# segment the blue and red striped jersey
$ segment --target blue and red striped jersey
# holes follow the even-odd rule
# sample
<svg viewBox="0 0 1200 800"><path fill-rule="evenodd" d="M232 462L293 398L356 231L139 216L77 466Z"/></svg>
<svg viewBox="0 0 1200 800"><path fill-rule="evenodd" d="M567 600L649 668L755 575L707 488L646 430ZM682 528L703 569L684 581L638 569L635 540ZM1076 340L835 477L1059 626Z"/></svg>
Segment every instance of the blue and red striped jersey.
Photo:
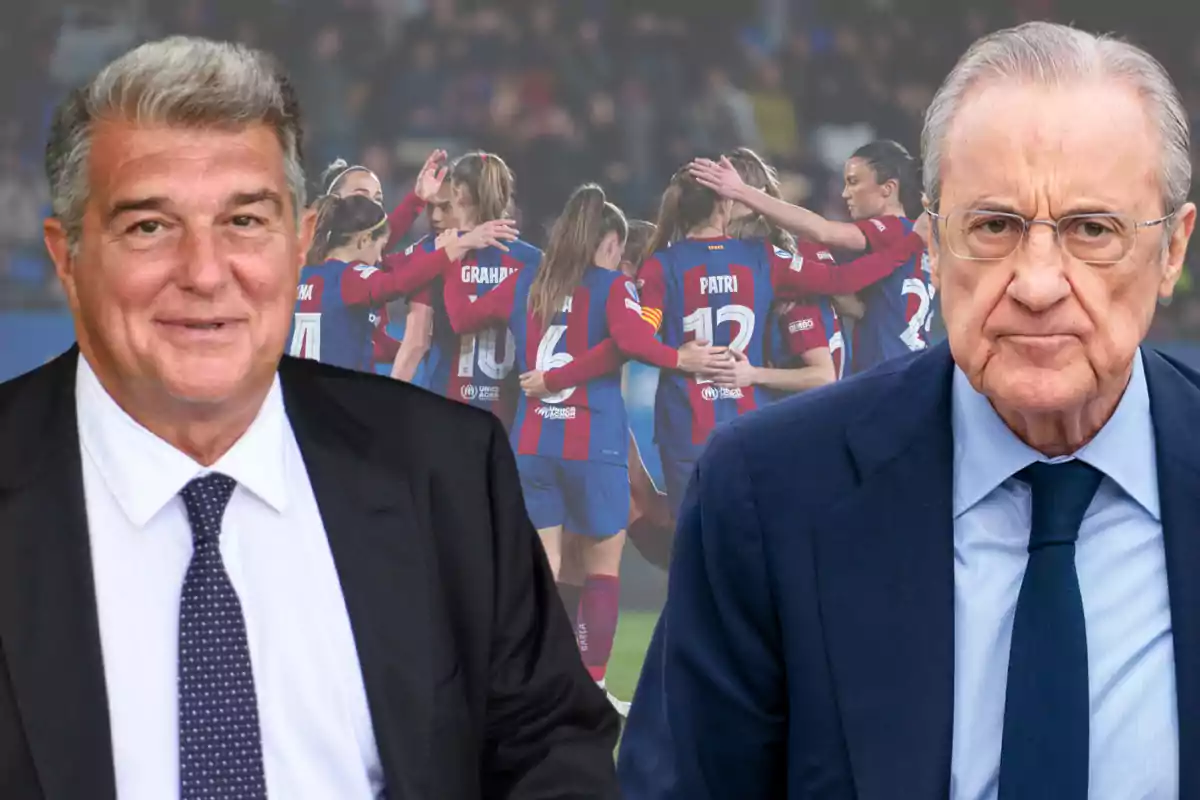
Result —
<svg viewBox="0 0 1200 800"><path fill-rule="evenodd" d="M372 309L369 313L369 320L373 329L372 336L373 362L377 364L392 364L399 350L401 339L393 336L403 337L405 322L403 318L396 323L391 322L388 307L385 305L377 309Z"/></svg>
<svg viewBox="0 0 1200 800"><path fill-rule="evenodd" d="M663 343L674 349L693 339L705 340L717 346L728 346L745 354L753 366L766 366L768 325L775 296L773 285L781 269L789 272L794 256L759 239L717 238L680 240L646 260L639 274L647 316L654 324L660 321ZM655 427L658 443L673 452L690 453L703 444L716 425L771 402L769 395L758 388L719 388L706 379L666 370L660 376L656 398Z"/></svg>
<svg viewBox="0 0 1200 800"><path fill-rule="evenodd" d="M933 323L935 290L929 280L923 251L914 253L891 274L862 291L860 296L865 307L863 318L856 322L853 333L854 353L851 369L852 374L863 372L887 360L927 348L927 335ZM913 230L913 221L903 217L887 216L861 220L855 223L864 234L871 252L878 253L897 244Z"/></svg>
<svg viewBox="0 0 1200 800"><path fill-rule="evenodd" d="M305 266L302 271L289 341L289 354L295 357L307 358L350 369L369 371L373 366L373 327L368 306L346 302L344 286L370 279L380 268L364 264L352 264L335 259L322 264Z"/></svg>
<svg viewBox="0 0 1200 800"><path fill-rule="evenodd" d="M520 390L514 369L516 353L512 334L505 325L496 325L475 333L459 335L454 332L441 299L443 292L433 287L434 318L427 388L452 399L492 411L507 427L511 427ZM507 253L493 247L468 253L459 264L445 273L444 280L456 280L466 287L472 297L483 296L495 288L508 276L541 261L542 251L520 239L509 243Z"/></svg>
<svg viewBox="0 0 1200 800"><path fill-rule="evenodd" d="M520 373L534 369L546 371L567 365L614 335L613 329L627 316L630 324L644 326L637 290L633 282L620 273L593 266L586 270L581 283L546 325L529 311L530 291L538 267L526 269L518 277L509 323L514 335ZM629 425L621 389L621 370L617 368L544 398L530 398L520 393L511 441L517 454L627 464Z"/></svg>
<svg viewBox="0 0 1200 800"><path fill-rule="evenodd" d="M846 362L844 338L840 321L829 297L815 297L798 303L788 312L774 315L775 324L771 327L770 360L775 367L786 368L797 365L799 358L806 352L821 347L829 349L833 361L836 379L842 379Z"/></svg>
<svg viewBox="0 0 1200 800"><path fill-rule="evenodd" d="M307 265L301 270L288 351L292 356L312 359L344 368L374 371L374 327L370 311L380 309L393 299L417 291L435 279L449 262L444 249L413 257L409 254L385 256L381 265L369 265L359 262L349 263L334 259L315 265Z"/></svg>

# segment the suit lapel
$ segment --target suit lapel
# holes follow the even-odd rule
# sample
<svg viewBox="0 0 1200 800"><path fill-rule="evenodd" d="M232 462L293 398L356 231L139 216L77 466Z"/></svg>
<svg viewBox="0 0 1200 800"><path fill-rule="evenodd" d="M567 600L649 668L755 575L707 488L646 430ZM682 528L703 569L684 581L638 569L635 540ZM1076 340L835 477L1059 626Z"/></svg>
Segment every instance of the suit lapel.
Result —
<svg viewBox="0 0 1200 800"><path fill-rule="evenodd" d="M859 800L882 800L899 797L944 798L948 793L951 759L954 659L954 592L952 494L953 468L950 401L952 361L944 345L912 360L896 376L893 390L881 392L879 405L848 431L848 443L862 483L838 505L816 537L818 589L834 683ZM904 435L896 436L895 419L911 421Z"/></svg>
<svg viewBox="0 0 1200 800"><path fill-rule="evenodd" d="M33 375L0 422L0 439L8 449L0 449L0 643L33 761L47 800L87 797L108 800L115 797L115 781L96 603L90 554L74 396L77 351L73 349Z"/></svg>
<svg viewBox="0 0 1200 800"><path fill-rule="evenodd" d="M1161 355L1145 349L1145 364L1154 427L1161 512L1166 556L1174 651L1179 733L1180 797L1189 800L1200 798L1200 583L1196 580L1200 565L1200 430L1200 389Z"/></svg>
<svg viewBox="0 0 1200 800"><path fill-rule="evenodd" d="M378 748L391 800L431 797L426 760L433 709L431 696L437 676L433 674L430 576L436 572L427 494L414 492L411 476L397 471L396 458L375 458L377 444L370 432L328 390L318 372L299 373L301 368L286 358L280 370L286 406L320 510L353 630ZM343 382L348 389L356 383Z"/></svg>

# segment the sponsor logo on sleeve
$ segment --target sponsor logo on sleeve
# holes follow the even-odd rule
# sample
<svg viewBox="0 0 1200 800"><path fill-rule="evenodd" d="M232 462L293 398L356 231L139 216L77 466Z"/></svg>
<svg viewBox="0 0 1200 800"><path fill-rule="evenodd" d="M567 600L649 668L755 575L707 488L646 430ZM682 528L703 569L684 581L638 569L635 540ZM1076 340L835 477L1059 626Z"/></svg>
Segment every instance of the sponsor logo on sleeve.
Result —
<svg viewBox="0 0 1200 800"><path fill-rule="evenodd" d="M625 281L625 287L627 292L632 299L634 303L640 303L640 298L638 292L638 288L633 281Z"/></svg>
<svg viewBox="0 0 1200 800"><path fill-rule="evenodd" d="M788 329L790 333L798 333L814 329L814 320L811 318L802 318L789 322Z"/></svg>
<svg viewBox="0 0 1200 800"><path fill-rule="evenodd" d="M826 260L831 262L835 260L831 252L827 250L822 250L817 253L818 260Z"/></svg>
<svg viewBox="0 0 1200 800"><path fill-rule="evenodd" d="M417 242L409 246L404 252L405 256L411 256L414 252L417 246Z"/></svg>
<svg viewBox="0 0 1200 800"><path fill-rule="evenodd" d="M801 272L804 261L803 256L797 254L791 258L790 267L791 270L797 272Z"/></svg>

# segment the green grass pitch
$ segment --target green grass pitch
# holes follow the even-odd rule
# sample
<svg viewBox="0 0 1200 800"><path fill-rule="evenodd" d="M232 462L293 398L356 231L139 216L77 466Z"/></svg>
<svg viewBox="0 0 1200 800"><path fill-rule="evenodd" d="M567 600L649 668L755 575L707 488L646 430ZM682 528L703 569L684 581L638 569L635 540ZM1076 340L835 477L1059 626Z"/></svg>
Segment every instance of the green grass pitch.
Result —
<svg viewBox="0 0 1200 800"><path fill-rule="evenodd" d="M631 699L639 677L646 652L659 614L655 612L637 611L621 611L618 621L618 626L606 677L606 688L619 699L627 701Z"/></svg>

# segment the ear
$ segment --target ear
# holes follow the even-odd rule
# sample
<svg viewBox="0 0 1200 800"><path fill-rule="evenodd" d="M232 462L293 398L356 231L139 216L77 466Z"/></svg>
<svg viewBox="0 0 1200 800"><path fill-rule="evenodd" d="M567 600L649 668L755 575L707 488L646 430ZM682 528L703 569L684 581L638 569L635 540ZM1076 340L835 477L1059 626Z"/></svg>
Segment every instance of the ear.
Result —
<svg viewBox="0 0 1200 800"><path fill-rule="evenodd" d="M1189 241L1195 226L1197 210L1195 204L1189 202L1184 204L1174 216L1174 225L1165 250L1165 261L1158 292L1160 298L1165 299L1170 298L1181 275Z"/></svg>
<svg viewBox="0 0 1200 800"><path fill-rule="evenodd" d="M898 192L899 188L899 183L895 178L886 180L881 186L881 192L886 197L890 197Z"/></svg>
<svg viewBox="0 0 1200 800"><path fill-rule="evenodd" d="M58 219L51 217L45 220L43 224L43 235L45 246L54 265L56 274L62 286L70 306L75 311L78 307L74 268L74 259L70 251L70 247L66 230Z"/></svg>

